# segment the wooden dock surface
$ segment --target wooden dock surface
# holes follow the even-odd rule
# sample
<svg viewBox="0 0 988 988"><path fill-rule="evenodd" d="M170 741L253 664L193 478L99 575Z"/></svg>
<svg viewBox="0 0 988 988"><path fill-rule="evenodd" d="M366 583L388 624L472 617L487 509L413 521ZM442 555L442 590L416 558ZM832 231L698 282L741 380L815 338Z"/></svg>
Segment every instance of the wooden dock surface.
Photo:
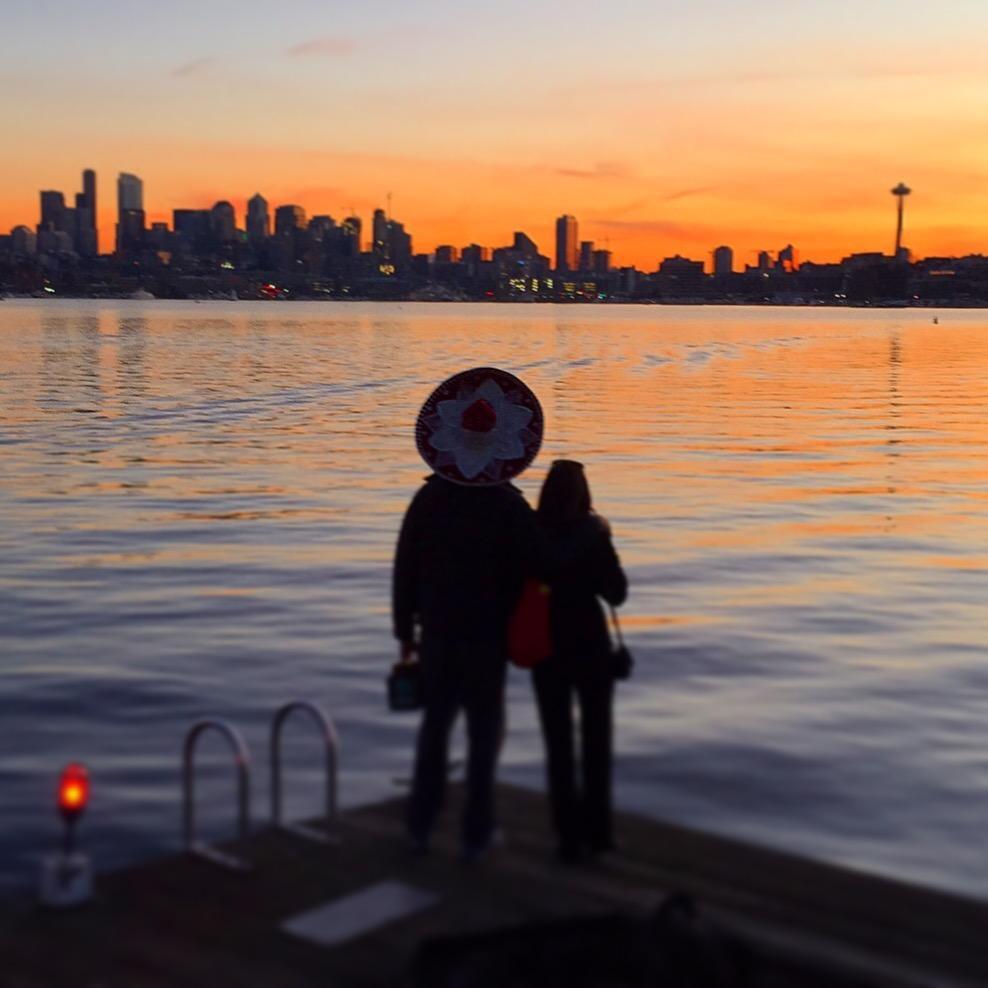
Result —
<svg viewBox="0 0 988 988"><path fill-rule="evenodd" d="M462 865L456 857L455 819L461 792L453 787L444 828L431 855L419 859L408 854L402 839L400 799L361 808L343 814L340 845L319 845L282 832L261 831L243 849L255 865L249 874L230 873L195 858L176 855L98 876L96 901L78 911L55 913L16 903L0 909L0 984L7 988L122 988L348 986L403 985L415 950L426 940L518 924L620 911L645 916L673 889L693 895L702 915L739 933L765 961L765 977L750 984L775 988L988 985L988 904L874 877L623 813L616 824L621 851L601 861L573 867L555 862L542 793L500 785L498 806L506 843L479 865ZM437 893L438 903L331 949L284 933L279 925L291 916L388 879Z"/></svg>

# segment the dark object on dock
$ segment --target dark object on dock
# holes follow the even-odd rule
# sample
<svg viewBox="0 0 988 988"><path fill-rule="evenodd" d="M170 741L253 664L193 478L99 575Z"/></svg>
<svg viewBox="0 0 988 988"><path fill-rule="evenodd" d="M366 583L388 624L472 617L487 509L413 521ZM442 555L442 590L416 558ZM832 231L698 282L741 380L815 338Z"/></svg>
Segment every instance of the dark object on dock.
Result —
<svg viewBox="0 0 988 988"><path fill-rule="evenodd" d="M594 917L545 921L468 936L432 940L422 946L414 964L410 988L600 988L749 988L755 963L754 952L733 935L699 915L693 900L681 893L668 896L652 914L643 919L617 912Z"/></svg>

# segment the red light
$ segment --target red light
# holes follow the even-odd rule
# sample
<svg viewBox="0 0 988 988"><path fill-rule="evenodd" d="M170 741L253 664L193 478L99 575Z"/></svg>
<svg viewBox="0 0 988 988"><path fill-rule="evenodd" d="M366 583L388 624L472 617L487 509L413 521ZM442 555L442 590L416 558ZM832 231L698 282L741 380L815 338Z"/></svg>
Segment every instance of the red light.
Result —
<svg viewBox="0 0 988 988"><path fill-rule="evenodd" d="M85 766L78 763L72 763L63 770L59 783L58 794L58 807L63 816L70 820L74 820L80 816L86 807L89 796L89 780L88 771Z"/></svg>

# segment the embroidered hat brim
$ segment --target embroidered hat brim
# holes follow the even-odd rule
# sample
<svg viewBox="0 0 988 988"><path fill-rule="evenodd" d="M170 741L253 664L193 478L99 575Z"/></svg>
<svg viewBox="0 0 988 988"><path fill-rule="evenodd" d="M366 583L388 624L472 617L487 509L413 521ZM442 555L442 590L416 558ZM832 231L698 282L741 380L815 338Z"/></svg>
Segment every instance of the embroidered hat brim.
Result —
<svg viewBox="0 0 988 988"><path fill-rule="evenodd" d="M518 377L498 368L480 367L458 373L438 386L423 405L416 423L416 445L425 462L440 476L459 484L481 486L503 483L520 474L534 459L541 445L544 426L542 409L534 393Z"/></svg>

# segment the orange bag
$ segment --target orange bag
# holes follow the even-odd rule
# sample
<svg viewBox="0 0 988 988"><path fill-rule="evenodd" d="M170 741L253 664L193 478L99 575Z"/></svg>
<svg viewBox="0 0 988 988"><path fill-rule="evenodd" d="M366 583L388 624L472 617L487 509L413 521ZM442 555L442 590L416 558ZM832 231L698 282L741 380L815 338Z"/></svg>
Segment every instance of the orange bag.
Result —
<svg viewBox="0 0 988 988"><path fill-rule="evenodd" d="M532 668L548 657L552 651L550 624L550 587L535 578L528 578L525 582L519 599L510 618L508 628L508 653L512 663L521 668Z"/></svg>

